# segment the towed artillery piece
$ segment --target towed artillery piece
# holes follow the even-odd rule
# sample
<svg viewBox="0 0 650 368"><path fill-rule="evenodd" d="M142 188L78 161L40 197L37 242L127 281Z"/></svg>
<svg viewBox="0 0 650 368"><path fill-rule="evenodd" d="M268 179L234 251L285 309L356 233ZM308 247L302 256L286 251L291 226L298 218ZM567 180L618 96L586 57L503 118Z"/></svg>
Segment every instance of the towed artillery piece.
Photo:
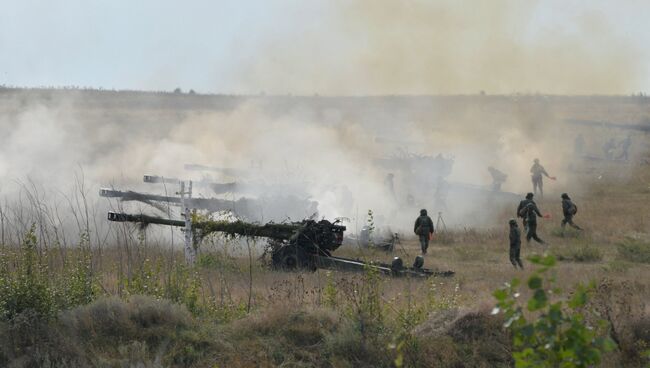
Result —
<svg viewBox="0 0 650 368"><path fill-rule="evenodd" d="M117 198L123 201L135 201L151 205L165 212L164 205L184 206L214 212L229 211L239 217L253 221L260 221L269 220L280 221L290 218L302 218L318 213L318 203L291 195L266 197L253 199L249 198L242 198L235 200L229 200L217 198L186 198L149 194L132 191L124 191L102 188L99 193L101 197L112 198Z"/></svg>
<svg viewBox="0 0 650 368"><path fill-rule="evenodd" d="M270 184L262 182L251 181L245 182L230 182L220 183L203 180L201 181L193 181L194 187L210 188L217 195L232 193L240 193L248 195L268 197L269 195L280 196L284 193L291 193L295 196L306 197L309 195L303 189L306 185L274 184ZM184 180L177 178L171 178L154 175L144 175L143 182L151 184L178 184Z"/></svg>
<svg viewBox="0 0 650 368"><path fill-rule="evenodd" d="M190 222L194 239L198 240L207 235L217 232L232 236L239 236L259 238L265 238L269 239L267 251L271 253L271 263L274 268L288 270L304 270L329 269L349 271L363 271L367 269L371 269L383 274L394 276L415 276L420 277L439 276L446 277L451 276L455 273L451 271L435 271L424 267L424 258L418 255L412 267L404 266L403 262L399 257L395 257L391 264L365 262L360 260L332 256L332 252L339 248L343 241L343 234L347 227L325 220L318 221L312 220L304 220L299 222L285 223L268 223L261 225L238 221L231 222L223 221L194 220ZM123 213L108 212L108 221L138 223L144 226L150 224L156 224L182 227L187 225L186 221L167 219L144 215L135 215Z"/></svg>

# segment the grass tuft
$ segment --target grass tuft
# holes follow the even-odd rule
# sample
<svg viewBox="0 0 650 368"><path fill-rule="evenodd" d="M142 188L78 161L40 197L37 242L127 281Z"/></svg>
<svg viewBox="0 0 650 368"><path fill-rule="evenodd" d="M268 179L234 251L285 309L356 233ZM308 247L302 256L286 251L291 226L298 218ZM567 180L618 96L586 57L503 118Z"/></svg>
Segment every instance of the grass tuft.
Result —
<svg viewBox="0 0 650 368"><path fill-rule="evenodd" d="M631 238L627 238L627 239L617 245L617 249L618 253L620 259L632 262L643 263L650 263L650 243L645 242Z"/></svg>

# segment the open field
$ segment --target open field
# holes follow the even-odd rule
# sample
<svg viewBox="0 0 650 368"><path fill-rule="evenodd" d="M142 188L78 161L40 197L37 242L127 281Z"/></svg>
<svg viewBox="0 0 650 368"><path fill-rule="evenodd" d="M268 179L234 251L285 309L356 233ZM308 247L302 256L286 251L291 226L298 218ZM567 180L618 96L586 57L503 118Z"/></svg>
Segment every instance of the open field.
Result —
<svg viewBox="0 0 650 368"><path fill-rule="evenodd" d="M165 235L129 224L105 224L105 215L94 190L103 170L90 168L88 185L73 175L74 189L56 205L47 201L38 184L27 181L17 196L5 197L1 209L3 243L0 249L0 313L0 365L12 367L52 366L143 367L175 366L220 367L281 366L359 367L363 366L512 367L512 340L501 316L489 314L496 303L493 292L514 278L525 280L537 269L526 260L524 271L515 270L508 261L508 219L513 217L517 203L497 208L475 205L445 230L439 229L425 259L425 267L455 271L454 277L421 279L383 277L370 272L354 273L334 271L276 272L257 259L263 239L230 239L218 236L203 239L196 268L186 267L178 240L172 247ZM522 258L544 253L555 255L559 263L550 271L563 291L555 297L566 300L578 283L594 283L587 315L608 322L603 331L614 339L618 346L604 355L601 367L643 367L649 363L642 353L650 347L650 171L644 149L648 143L644 133L638 133L636 148L642 152L631 163L573 162L575 170L567 168L571 162L564 149L549 155L563 177L537 205L552 218L540 220L539 233L550 245L522 244ZM381 108L393 112L396 119L435 115L444 127L472 108L494 121L508 115L514 121L538 111L556 123L565 117L633 122L649 117L647 103L631 97L539 98L492 97L482 106L479 95L431 99L381 98L356 99L282 98L264 100L264 113L272 117L299 108L321 112L336 108L351 121L381 115ZM191 115L214 109L233 115L240 101L237 97L184 96L94 92L82 102L72 102L69 112L56 101L56 119L93 121L83 128L90 130L119 121L113 128L126 136L123 150L133 149L139 135L162 138ZM334 255L385 261L400 255L408 264L420 252L417 240L401 228L402 242L392 253L346 245ZM134 162L110 149L111 140L96 138L98 160L82 162L103 164L111 176L123 165L127 174L140 175L141 167L159 167L134 154ZM47 105L50 98L15 94L0 103L3 118L9 123L35 105ZM560 232L561 206L559 194L568 190L580 209L574 221L586 230ZM527 190L529 173L523 171L524 185L511 188L521 194ZM160 122L161 130L149 135L145 131ZM101 160L102 154L114 155L115 162ZM552 150L555 141L540 146ZM60 219L61 214L72 214L67 221ZM532 294L523 288L522 300Z"/></svg>

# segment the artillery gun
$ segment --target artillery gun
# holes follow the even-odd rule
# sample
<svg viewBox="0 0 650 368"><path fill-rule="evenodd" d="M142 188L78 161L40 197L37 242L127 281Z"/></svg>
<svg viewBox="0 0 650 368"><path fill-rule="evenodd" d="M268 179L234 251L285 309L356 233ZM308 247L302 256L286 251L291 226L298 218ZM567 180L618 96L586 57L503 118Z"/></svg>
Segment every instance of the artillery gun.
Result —
<svg viewBox="0 0 650 368"><path fill-rule="evenodd" d="M232 236L239 236L269 239L269 249L271 256L271 263L274 268L289 270L315 270L319 268L350 271L363 271L369 268L383 274L394 276L415 276L420 277L439 276L446 277L454 275L452 271L436 271L424 268L424 260L421 256L417 257L412 267L404 266L403 261L396 256L391 264L366 262L359 260L332 256L332 252L339 248L343 241L343 234L346 228L337 222L308 220L289 223L268 223L261 225L240 221L229 222L225 221L193 220L191 226L194 239L199 240L206 235L217 232ZM139 223L143 225L156 224L182 227L187 225L184 220L173 220L144 215L135 215L123 213L108 212L108 221Z"/></svg>
<svg viewBox="0 0 650 368"><path fill-rule="evenodd" d="M240 217L254 221L272 220L281 221L287 218L303 218L318 212L318 203L290 195L259 198L255 199L247 198L240 198L236 200L229 200L217 198L189 198L183 199L179 197L142 193L133 191L122 191L106 188L102 188L99 193L101 197L112 198L117 198L123 201L135 201L154 206L164 212L163 205L182 206L184 202L185 206L210 212L218 212L229 211Z"/></svg>
<svg viewBox="0 0 650 368"><path fill-rule="evenodd" d="M208 188L218 195L230 193L239 193L258 197L281 196L285 193L291 193L295 196L300 197L308 197L308 194L304 191L305 183L301 185L279 184L271 184L253 181L241 182L236 181L220 183L204 180L192 182L194 187ZM178 178L171 178L154 175L144 175L143 182L151 184L178 184L184 181Z"/></svg>

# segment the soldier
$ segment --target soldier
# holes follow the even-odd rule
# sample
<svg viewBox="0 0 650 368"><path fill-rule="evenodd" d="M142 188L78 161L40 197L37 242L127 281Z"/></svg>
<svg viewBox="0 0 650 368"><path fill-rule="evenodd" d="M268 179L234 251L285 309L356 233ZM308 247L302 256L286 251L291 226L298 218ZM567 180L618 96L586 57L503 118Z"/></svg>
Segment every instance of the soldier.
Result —
<svg viewBox="0 0 650 368"><path fill-rule="evenodd" d="M539 159L536 158L533 165L530 170L532 176L533 190L536 195L539 188L540 197L543 197L543 175L547 177L552 180L555 180L555 177L551 177L546 171L543 166L539 163Z"/></svg>
<svg viewBox="0 0 650 368"><path fill-rule="evenodd" d="M534 203L533 199L534 195L533 193L529 192L526 196L524 200L520 201L520 202L517 209L517 216L522 218L523 227L527 232L526 217L524 216L524 212L523 210L527 205L529 203Z"/></svg>
<svg viewBox="0 0 650 368"><path fill-rule="evenodd" d="M527 229L526 239L529 244L532 238L540 244L546 244L541 238L539 238L536 232L537 226L537 217L543 217L534 201L530 201L532 202L527 203L522 211L522 215L525 217L525 221Z"/></svg>
<svg viewBox="0 0 650 368"><path fill-rule="evenodd" d="M630 134L627 137L620 142L620 145L622 150L620 155L617 159L622 159L626 161L629 159L629 151L632 141Z"/></svg>
<svg viewBox="0 0 650 368"><path fill-rule="evenodd" d="M487 168L493 178L492 189L494 191L501 191L501 185L506 181L507 177L507 175L499 170L491 166Z"/></svg>
<svg viewBox="0 0 650 368"><path fill-rule="evenodd" d="M561 223L563 231L567 223L574 228L578 230L582 230L578 225L574 224L572 218L577 212L577 206L572 202L567 193L563 193L561 196L562 200L562 206L564 218Z"/></svg>
<svg viewBox="0 0 650 368"><path fill-rule="evenodd" d="M414 231L419 237L422 253L422 254L426 254L430 238L434 232L434 227L432 219L427 215L427 210L423 208L420 212L420 216L416 219L414 227Z"/></svg>
<svg viewBox="0 0 650 368"><path fill-rule="evenodd" d="M510 233L509 235L510 243L509 258L515 269L518 267L523 269L523 264L520 258L521 240L521 233L518 227L516 220L513 218L509 220L510 229Z"/></svg>

